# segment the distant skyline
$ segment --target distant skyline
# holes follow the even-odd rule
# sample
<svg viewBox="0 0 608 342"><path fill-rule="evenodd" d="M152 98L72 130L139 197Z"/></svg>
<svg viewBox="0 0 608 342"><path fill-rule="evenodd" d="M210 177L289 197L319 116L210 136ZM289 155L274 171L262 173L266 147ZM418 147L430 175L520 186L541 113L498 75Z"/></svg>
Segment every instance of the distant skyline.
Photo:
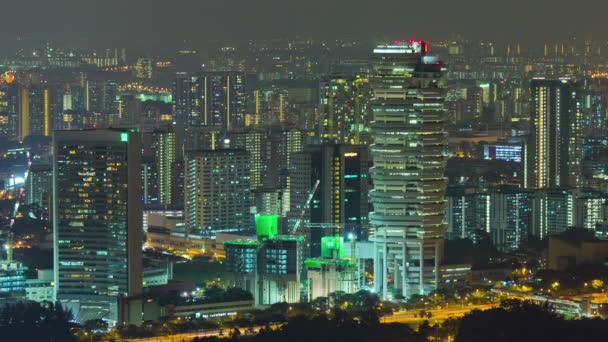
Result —
<svg viewBox="0 0 608 342"><path fill-rule="evenodd" d="M470 39L491 39L499 42L514 41L530 44L576 35L581 38L608 39L604 24L608 2L587 0L572 1L560 0L512 0L508 1L468 0L453 1L369 0L364 1L342 0L113 0L19 0L3 2L0 7L3 14L0 23L0 38L7 42L0 49L10 49L14 38L20 36L30 38L35 42L48 41L61 41L77 45L106 46L110 43L132 45L139 48L174 47L186 38L196 44L213 39L233 41L237 40L285 37L299 35L317 38L349 37L365 39L380 36L399 36L432 39L447 37L449 33L459 33Z"/></svg>

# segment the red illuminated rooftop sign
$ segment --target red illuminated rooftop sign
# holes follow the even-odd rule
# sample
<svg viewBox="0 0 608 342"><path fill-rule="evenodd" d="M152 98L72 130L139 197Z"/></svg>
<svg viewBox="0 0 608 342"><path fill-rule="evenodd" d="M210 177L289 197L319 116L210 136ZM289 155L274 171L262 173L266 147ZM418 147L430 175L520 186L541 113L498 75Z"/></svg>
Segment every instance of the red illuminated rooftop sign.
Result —
<svg viewBox="0 0 608 342"><path fill-rule="evenodd" d="M429 50L428 44L426 41L417 39L408 39L407 41L403 40L397 40L393 41L393 45L408 45L413 47L416 52L422 52L425 54L427 54Z"/></svg>

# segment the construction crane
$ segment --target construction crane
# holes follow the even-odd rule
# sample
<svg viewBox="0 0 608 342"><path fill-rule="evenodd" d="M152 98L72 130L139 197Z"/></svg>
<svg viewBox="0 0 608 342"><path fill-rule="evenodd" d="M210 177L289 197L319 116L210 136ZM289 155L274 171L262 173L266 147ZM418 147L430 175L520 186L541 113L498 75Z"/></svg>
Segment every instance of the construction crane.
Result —
<svg viewBox="0 0 608 342"><path fill-rule="evenodd" d="M320 184L320 180L318 178L310 191L307 199L303 206L301 213L299 217L291 231L290 234L293 235L298 232L298 230L301 224L304 217L306 211L310 206L310 204Z"/></svg>

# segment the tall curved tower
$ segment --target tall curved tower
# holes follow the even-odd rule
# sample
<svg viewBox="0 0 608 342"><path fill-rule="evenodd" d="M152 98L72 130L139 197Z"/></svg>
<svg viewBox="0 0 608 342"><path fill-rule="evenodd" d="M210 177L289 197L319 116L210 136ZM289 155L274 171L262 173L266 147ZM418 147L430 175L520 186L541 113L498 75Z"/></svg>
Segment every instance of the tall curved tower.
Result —
<svg viewBox="0 0 608 342"><path fill-rule="evenodd" d="M444 76L446 68L438 59L427 55L428 47L426 41L409 41L376 47L373 52L374 75L371 80L374 95L372 102L373 119L371 126L373 141L370 150L374 165L370 172L374 186L370 194L374 209L369 218L375 230L371 239L374 243L374 268L375 290L387 299L397 294L408 297L414 294L425 294L435 289L438 281L439 266L443 252L443 238L446 228L444 217L446 204L444 196L447 182L444 176L446 161L447 135L444 126L446 111L444 107Z"/></svg>

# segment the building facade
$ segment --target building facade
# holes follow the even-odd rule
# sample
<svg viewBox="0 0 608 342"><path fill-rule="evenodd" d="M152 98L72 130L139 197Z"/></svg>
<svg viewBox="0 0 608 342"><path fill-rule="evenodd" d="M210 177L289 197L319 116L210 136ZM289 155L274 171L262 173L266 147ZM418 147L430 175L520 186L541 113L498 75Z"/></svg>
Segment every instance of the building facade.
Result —
<svg viewBox="0 0 608 342"><path fill-rule="evenodd" d="M289 225L290 231L299 219L302 225L319 224L329 227L339 227L357 231L363 226L367 226L369 213L369 184L368 171L369 163L367 147L358 145L346 145L325 144L307 146L304 151L293 154L290 169L290 196ZM319 256L321 236L328 233L332 234L336 232L319 229L310 229L310 256ZM315 191L311 193L318 181ZM308 199L312 195L309 205Z"/></svg>
<svg viewBox="0 0 608 342"><path fill-rule="evenodd" d="M582 114L580 97L578 86L570 79L550 80L537 78L532 80L531 128L527 146L527 156L524 187L535 188L574 187L580 185L581 179L582 132L581 127Z"/></svg>
<svg viewBox="0 0 608 342"><path fill-rule="evenodd" d="M247 151L238 149L220 149L216 150L199 150L186 152L184 201L185 221L190 236L201 236L215 232L228 231L241 231L251 229L253 225L253 220L250 210L251 204L249 158Z"/></svg>
<svg viewBox="0 0 608 342"><path fill-rule="evenodd" d="M55 131L54 138L53 218L54 238L55 299L72 310L77 320L83 322L89 319L100 318L116 321L118 317L118 298L141 295L142 281L142 256L141 145L139 133L125 130L82 130L78 131ZM141 313L134 312L130 320L135 323L141 320Z"/></svg>
<svg viewBox="0 0 608 342"><path fill-rule="evenodd" d="M445 114L443 77L446 67L434 57L428 55L428 43L421 41L407 41L376 47L373 52L374 73L370 80L374 96L371 102L373 120L370 125L373 142L369 149L374 165L369 171L375 187L370 194L374 209L369 218L376 231L372 239L375 243L374 271L375 289L382 297L390 297L397 294L408 297L414 294L426 294L437 288L439 268L443 252L443 238L446 228L444 220L446 202L444 196L447 182L443 175L446 163L447 134L444 127Z"/></svg>

